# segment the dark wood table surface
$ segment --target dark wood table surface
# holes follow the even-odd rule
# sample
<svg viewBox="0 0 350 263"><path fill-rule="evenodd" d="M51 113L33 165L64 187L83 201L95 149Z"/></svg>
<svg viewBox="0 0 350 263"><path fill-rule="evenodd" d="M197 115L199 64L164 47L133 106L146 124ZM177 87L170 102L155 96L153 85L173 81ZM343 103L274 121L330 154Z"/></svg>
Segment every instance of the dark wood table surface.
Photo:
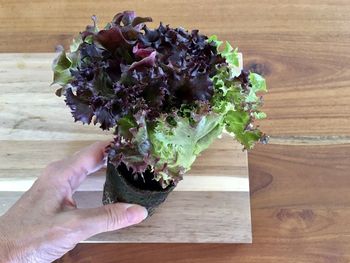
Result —
<svg viewBox="0 0 350 263"><path fill-rule="evenodd" d="M90 22L90 16L94 14L98 16L101 25L111 19L116 12L133 9L141 16L151 16L156 21L163 21L173 26L182 26L189 29L199 28L203 33L210 34L216 33L220 38L228 40L244 54L245 67L265 75L269 86L269 92L265 97L265 109L269 118L260 122L260 128L271 136L270 145L259 145L249 153L253 239L252 245L211 244L81 244L57 262L192 262L350 262L350 0L306 0L302 1L272 0L221 0L125 1L78 1L0 0L0 52L52 52L58 43L67 47L73 35Z"/></svg>

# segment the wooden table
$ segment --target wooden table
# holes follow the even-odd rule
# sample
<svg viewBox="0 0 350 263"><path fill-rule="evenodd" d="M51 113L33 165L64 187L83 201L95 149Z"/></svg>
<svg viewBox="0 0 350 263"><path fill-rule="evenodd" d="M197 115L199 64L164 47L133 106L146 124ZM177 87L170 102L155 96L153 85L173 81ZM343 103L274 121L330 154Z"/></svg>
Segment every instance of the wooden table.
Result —
<svg viewBox="0 0 350 263"><path fill-rule="evenodd" d="M269 117L260 123L261 128L272 137L270 145L257 147L249 153L249 166L251 178L253 245L163 244L119 244L97 245L80 244L58 262L192 262L350 262L350 256L350 72L350 4L348 0L326 1L248 0L186 1L182 0L166 1L69 1L10 1L0 0L1 31L0 52L51 52L57 43L67 46L74 33L83 29L90 21L89 16L96 13L103 25L115 12L127 9L134 9L141 15L152 16L156 22L161 20L174 26L197 28L208 34L216 33L219 37L230 41L244 53L246 66L264 75L269 83L269 93L265 98L265 110Z"/></svg>

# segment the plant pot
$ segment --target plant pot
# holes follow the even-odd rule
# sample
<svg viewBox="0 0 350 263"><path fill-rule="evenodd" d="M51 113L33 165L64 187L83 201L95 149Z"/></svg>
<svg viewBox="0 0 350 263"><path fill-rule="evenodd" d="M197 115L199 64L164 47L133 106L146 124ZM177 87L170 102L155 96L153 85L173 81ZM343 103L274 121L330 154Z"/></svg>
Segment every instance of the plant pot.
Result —
<svg viewBox="0 0 350 263"><path fill-rule="evenodd" d="M143 174L145 179L144 181L139 175L138 180L134 180L132 173L126 168L125 164L122 163L117 167L108 161L106 176L106 181L104 185L103 198L103 205L119 202L138 204L145 207L148 211L149 215L152 215L157 207L164 202L168 195L176 186L171 185L164 189L160 185L157 181L153 180L152 174L149 170Z"/></svg>

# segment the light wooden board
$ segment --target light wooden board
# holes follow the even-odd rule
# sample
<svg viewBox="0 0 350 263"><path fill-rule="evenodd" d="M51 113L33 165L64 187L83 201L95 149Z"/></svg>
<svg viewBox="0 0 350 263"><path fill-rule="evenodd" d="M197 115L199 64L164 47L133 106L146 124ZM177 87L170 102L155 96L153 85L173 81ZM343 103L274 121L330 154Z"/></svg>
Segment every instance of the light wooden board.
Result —
<svg viewBox="0 0 350 263"><path fill-rule="evenodd" d="M73 153L96 140L108 140L112 138L111 132L101 130L97 127L74 123L68 108L61 98L54 96L55 87L50 87L52 73L50 67L54 54L0 54L0 178L0 214L4 213L34 181L48 163ZM91 238L86 242L177 242L251 243L251 227L247 155L233 139L225 134L197 159L192 169L160 208L156 214L138 226L112 233L106 233ZM80 207L91 207L101 205L101 192L104 180L105 169L90 176L81 186L75 197Z"/></svg>
<svg viewBox="0 0 350 263"><path fill-rule="evenodd" d="M82 242L89 243L111 243L115 242L122 243L186 243L190 242L197 243L252 243L248 192L222 192L202 191L198 192L184 191L176 191L170 194L166 202L160 206L155 214L140 224L132 227L114 232L102 233ZM77 201L79 207L96 207L101 205L102 192L88 191L79 191L74 196ZM0 210L6 209L17 199L21 196L22 192L0 192Z"/></svg>

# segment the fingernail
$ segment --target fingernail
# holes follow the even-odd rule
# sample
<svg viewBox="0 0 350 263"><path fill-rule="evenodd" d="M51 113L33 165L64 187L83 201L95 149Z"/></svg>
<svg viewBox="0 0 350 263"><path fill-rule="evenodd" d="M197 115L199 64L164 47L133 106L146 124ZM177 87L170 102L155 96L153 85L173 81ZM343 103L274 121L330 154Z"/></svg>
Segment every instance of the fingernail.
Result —
<svg viewBox="0 0 350 263"><path fill-rule="evenodd" d="M137 205L131 205L133 206L128 207L126 211L128 220L131 224L135 224L139 223L145 219L148 215L148 213L147 209L141 206Z"/></svg>

